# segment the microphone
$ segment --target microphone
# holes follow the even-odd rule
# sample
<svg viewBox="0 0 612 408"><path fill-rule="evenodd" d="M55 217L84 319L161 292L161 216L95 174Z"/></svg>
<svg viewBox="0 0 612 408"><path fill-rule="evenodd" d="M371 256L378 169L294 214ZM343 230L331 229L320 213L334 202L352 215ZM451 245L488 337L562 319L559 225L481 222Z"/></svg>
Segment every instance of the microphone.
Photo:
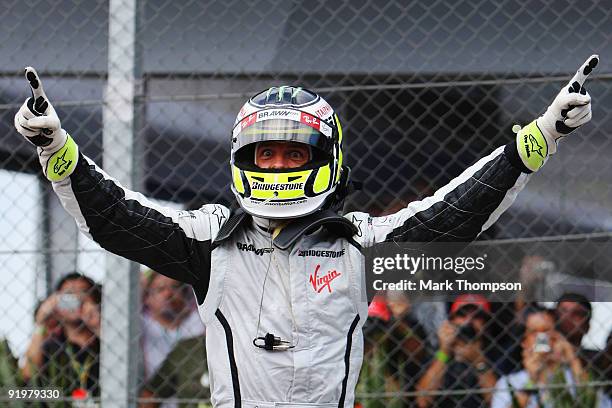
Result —
<svg viewBox="0 0 612 408"><path fill-rule="evenodd" d="M263 205L270 201L271 200L275 198L279 195L277 191L274 191L273 194L273 196L261 202L255 202L258 204Z"/></svg>
<svg viewBox="0 0 612 408"><path fill-rule="evenodd" d="M293 345L289 341L283 340L279 337L273 335L275 334L268 333L263 337L256 337L253 341L253 345L259 348L264 349L268 351L284 351L296 347Z"/></svg>

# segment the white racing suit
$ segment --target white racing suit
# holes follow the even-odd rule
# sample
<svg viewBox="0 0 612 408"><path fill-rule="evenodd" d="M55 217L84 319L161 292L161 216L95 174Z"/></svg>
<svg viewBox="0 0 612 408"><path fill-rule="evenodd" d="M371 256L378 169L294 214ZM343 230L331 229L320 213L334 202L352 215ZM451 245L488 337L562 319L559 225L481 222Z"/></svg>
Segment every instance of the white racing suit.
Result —
<svg viewBox="0 0 612 408"><path fill-rule="evenodd" d="M367 213L355 212L344 215L355 232L353 238L334 235L334 228L320 228L300 236L285 249L278 248L268 232L256 227L252 221L242 223L220 242L214 240L230 216L229 210L222 205L210 204L194 211L179 211L156 205L140 194L127 190L82 154L72 174L62 181L54 183L54 189L65 207L76 220L81 230L104 248L192 286L197 298L201 317L207 328L206 343L213 405L217 407L270 407L275 406L352 407L363 354L362 327L367 317L364 276L364 258L359 249L383 241L471 241L492 224L513 201L528 179L527 169L522 165L513 142L484 157L430 197L412 203L395 214L384 217L371 217ZM287 351L268 351L254 346L253 339L270 332L295 346Z"/></svg>

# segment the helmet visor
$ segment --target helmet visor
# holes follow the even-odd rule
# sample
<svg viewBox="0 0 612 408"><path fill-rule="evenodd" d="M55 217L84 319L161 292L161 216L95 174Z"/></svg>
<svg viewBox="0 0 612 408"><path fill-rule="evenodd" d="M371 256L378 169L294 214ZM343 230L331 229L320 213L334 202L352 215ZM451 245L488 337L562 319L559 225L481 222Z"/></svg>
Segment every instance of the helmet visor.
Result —
<svg viewBox="0 0 612 408"><path fill-rule="evenodd" d="M285 109L274 109L255 113L246 117L235 126L233 132L232 147L235 152L243 147L257 142L274 141L296 142L307 144L329 154L333 146L333 129L318 118L301 111Z"/></svg>

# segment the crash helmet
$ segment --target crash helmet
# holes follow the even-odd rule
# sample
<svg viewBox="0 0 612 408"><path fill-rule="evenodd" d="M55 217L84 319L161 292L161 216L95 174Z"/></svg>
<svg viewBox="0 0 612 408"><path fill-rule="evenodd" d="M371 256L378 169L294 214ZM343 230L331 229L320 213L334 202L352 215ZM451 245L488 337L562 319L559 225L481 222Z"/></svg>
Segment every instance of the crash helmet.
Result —
<svg viewBox="0 0 612 408"><path fill-rule="evenodd" d="M241 108L236 118L232 132L230 165L232 174L232 190L240 206L249 214L267 219L287 219L304 216L333 205L338 202L338 186L346 183L349 168L343 168L342 143L342 129L338 117L332 108L321 96L304 88L293 86L280 86L270 88L254 95ZM308 163L296 168L261 168L256 165L255 152L257 144L268 141L294 142L308 145L311 153Z"/></svg>

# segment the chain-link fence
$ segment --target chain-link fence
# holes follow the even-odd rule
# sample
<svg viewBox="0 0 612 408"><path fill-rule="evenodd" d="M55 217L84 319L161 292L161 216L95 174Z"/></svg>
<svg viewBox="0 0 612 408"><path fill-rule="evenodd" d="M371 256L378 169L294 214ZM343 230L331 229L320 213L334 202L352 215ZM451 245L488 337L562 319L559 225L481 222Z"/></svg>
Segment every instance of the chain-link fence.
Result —
<svg viewBox="0 0 612 408"><path fill-rule="evenodd" d="M236 113L249 96L272 85L294 84L320 92L337 111L343 125L346 160L363 188L348 199L346 209L381 215L396 211L408 202L431 194L470 164L513 138L512 124L526 124L542 113L579 65L592 53L599 53L602 61L586 84L593 99L593 121L562 142L558 152L530 182L514 204L482 238L493 239L548 237L595 239L608 238L612 229L611 142L612 118L612 6L611 2L517 1L402 2L398 1L183 1L140 0L25 2L2 0L0 10L2 57L0 64L0 132L4 135L0 155L0 258L1 318L0 335L8 340L0 350L0 387L55 386L65 398L92 397L117 407L142 398L153 404L196 406L210 397L201 324L186 288L148 271L139 278L136 267L108 254L79 234L41 174L35 150L13 130L13 116L29 92L22 67L35 65L63 124L86 154L125 185L167 205L194 210L204 203L233 204L228 163L231 130ZM556 305L556 315L536 314L531 305L486 303L482 299L467 308L440 303L415 303L392 294L374 301L365 331L366 347L357 400L363 407L376 406L565 406L597 406L611 391L612 346L607 339L611 326L612 306L595 302L588 311L577 297ZM557 341L528 325L530 315L536 323L551 324L567 337L566 365L537 363ZM551 259L516 258L516 267L545 272ZM102 299L92 282L74 278L57 287L60 278L75 270L102 284ZM611 278L594 283L607 290ZM446 337L460 339L444 345Z"/></svg>

